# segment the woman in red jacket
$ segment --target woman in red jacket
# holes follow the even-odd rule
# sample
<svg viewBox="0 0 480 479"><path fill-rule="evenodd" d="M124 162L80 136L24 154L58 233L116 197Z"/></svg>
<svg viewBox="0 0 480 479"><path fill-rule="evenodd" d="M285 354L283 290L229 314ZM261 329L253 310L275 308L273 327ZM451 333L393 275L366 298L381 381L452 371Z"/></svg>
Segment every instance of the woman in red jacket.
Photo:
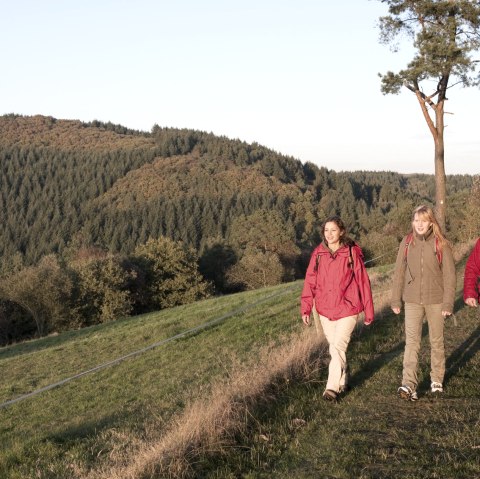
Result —
<svg viewBox="0 0 480 479"><path fill-rule="evenodd" d="M331 216L323 223L321 231L323 241L313 252L308 266L301 298L301 309L302 319L305 325L310 325L310 316L313 311L315 320L317 313L329 346L330 359L327 385L323 397L327 400L335 401L339 393L345 391L347 366L346 351L359 314L365 312L364 324L369 325L374 321L374 311L370 281L364 265L362 249L346 235L346 227L339 216Z"/></svg>
<svg viewBox="0 0 480 479"><path fill-rule="evenodd" d="M464 276L464 300L466 304L472 307L477 307L480 294L479 284L480 274L480 239L478 239L474 248L468 258L466 265Z"/></svg>

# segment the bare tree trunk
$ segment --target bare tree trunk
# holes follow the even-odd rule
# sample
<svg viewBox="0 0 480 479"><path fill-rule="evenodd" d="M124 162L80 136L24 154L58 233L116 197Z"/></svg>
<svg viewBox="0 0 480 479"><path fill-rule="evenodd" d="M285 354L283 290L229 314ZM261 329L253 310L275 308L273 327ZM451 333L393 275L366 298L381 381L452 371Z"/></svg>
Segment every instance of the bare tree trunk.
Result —
<svg viewBox="0 0 480 479"><path fill-rule="evenodd" d="M411 91L415 93L428 127L433 137L435 148L435 155L434 159L435 169L435 216L444 234L446 230L446 180L444 164L444 89L441 95L443 99L439 99L436 105L420 91L416 81L413 86L406 85ZM431 109L435 111L435 123L432 119L427 108L427 102ZM441 82L446 85L448 82L448 76Z"/></svg>
<svg viewBox="0 0 480 479"><path fill-rule="evenodd" d="M445 152L444 147L444 101L439 101L435 112L436 120L436 131L437 135L434 137L435 147L435 212L437 220L443 232L446 233L446 179L444 161Z"/></svg>
<svg viewBox="0 0 480 479"><path fill-rule="evenodd" d="M440 226L444 233L446 230L446 178L444 164L444 150L443 137L442 140L435 144L435 215Z"/></svg>

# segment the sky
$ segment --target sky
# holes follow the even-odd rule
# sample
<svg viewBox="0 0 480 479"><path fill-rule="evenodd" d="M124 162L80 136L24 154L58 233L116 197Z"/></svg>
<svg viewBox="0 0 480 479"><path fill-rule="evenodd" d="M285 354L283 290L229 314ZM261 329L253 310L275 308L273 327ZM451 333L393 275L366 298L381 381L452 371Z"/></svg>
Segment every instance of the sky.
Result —
<svg viewBox="0 0 480 479"><path fill-rule="evenodd" d="M387 13L386 6L376 0L44 0L0 0L0 59L0 114L45 115L60 119L110 122L141 131L151 131L153 126L195 129L251 143L256 142L277 152L336 171L393 171L401 173L434 173L434 141L414 95L405 88L399 95L382 95L378 73L403 69L412 57L411 43L406 39L397 54L379 43L378 18ZM480 89L452 88L446 107L445 166L447 174L478 174L480 170L480 137L476 113L480 104Z"/></svg>

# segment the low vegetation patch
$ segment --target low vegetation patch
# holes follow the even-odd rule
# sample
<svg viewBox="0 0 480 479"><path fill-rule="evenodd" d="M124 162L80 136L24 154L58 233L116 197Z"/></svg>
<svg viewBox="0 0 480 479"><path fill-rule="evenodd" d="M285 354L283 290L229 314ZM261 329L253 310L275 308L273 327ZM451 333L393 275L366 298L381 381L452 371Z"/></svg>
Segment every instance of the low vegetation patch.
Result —
<svg viewBox="0 0 480 479"><path fill-rule="evenodd" d="M11 479L36 477L49 478L80 477L93 467L108 461L119 450L147 437L149 426L161 432L192 398L207 396L216 378L229 377L235 364L244 363L266 344L274 343L298 329L298 297L301 286L300 282L207 300L158 312L27 342L0 349L0 368L2 379L0 386L0 403L4 402L42 388L187 331L193 332L134 357L69 382L62 386L0 409L0 476ZM207 329L197 329L205 324L212 324Z"/></svg>

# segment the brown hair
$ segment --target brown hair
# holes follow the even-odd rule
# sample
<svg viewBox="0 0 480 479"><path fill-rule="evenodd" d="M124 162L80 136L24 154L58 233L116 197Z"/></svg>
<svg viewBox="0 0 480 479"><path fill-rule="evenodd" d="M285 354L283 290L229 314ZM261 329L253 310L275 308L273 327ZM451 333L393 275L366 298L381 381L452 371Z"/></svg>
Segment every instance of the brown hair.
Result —
<svg viewBox="0 0 480 479"><path fill-rule="evenodd" d="M326 225L327 223L331 222L335 223L341 232L340 239L340 244L353 245L354 241L347 235L347 230L345 225L342 219L338 215L334 215L329 217L322 223L321 228L321 236L326 245L328 245L327 241L324 234Z"/></svg>

